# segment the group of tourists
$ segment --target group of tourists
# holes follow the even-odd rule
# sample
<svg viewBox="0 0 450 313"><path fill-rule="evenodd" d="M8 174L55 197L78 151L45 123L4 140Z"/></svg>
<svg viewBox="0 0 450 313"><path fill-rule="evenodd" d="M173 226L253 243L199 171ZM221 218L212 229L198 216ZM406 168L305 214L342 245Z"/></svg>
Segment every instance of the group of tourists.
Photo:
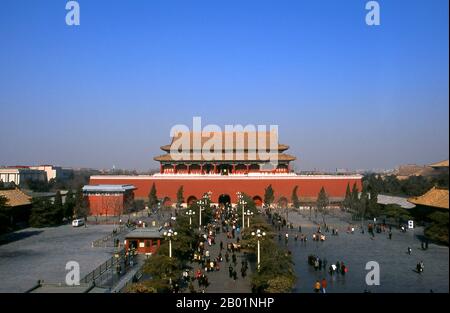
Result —
<svg viewBox="0 0 450 313"><path fill-rule="evenodd" d="M326 258L321 258L315 255L309 255L308 258L308 264L313 267L315 271L320 271L324 270L325 271L328 269L329 274L333 276L335 274L340 274L345 275L348 271L348 267L342 261L340 262L338 261L334 264L332 264L328 267L327 268L328 262Z"/></svg>
<svg viewBox="0 0 450 313"><path fill-rule="evenodd" d="M326 240L326 236L324 234L320 233L314 233L312 236L313 241L320 241L322 242Z"/></svg>
<svg viewBox="0 0 450 313"><path fill-rule="evenodd" d="M323 260L317 256L313 255L309 255L308 258L308 264L313 267L314 267L315 271L324 270L326 269L327 263L328 262L326 258L323 259Z"/></svg>
<svg viewBox="0 0 450 313"><path fill-rule="evenodd" d="M424 270L424 265L423 261L420 261L418 264L417 262L416 269L419 274L423 272Z"/></svg>
<svg viewBox="0 0 450 313"><path fill-rule="evenodd" d="M321 281L317 280L314 285L314 292L317 293L326 293L327 283L327 281L324 277Z"/></svg>
<svg viewBox="0 0 450 313"><path fill-rule="evenodd" d="M329 272L332 277L334 274L338 274L345 275L348 271L348 267L341 261L340 263L339 261L335 263L337 264L331 264L329 268Z"/></svg>

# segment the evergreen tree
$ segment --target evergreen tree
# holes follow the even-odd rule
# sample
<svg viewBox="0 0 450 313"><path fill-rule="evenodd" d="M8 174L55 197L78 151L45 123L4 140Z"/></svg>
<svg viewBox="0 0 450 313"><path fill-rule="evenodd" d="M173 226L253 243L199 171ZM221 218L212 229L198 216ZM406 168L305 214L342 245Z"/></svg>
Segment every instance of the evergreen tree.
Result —
<svg viewBox="0 0 450 313"><path fill-rule="evenodd" d="M323 222L323 224L327 224L325 222L325 217L328 213L329 198L324 188L324 187L322 187L318 195L317 202L317 204L316 202L318 212L320 212L322 216Z"/></svg>
<svg viewBox="0 0 450 313"><path fill-rule="evenodd" d="M275 198L274 195L274 191L271 185L270 185L265 189L264 200L265 205L270 206L273 202Z"/></svg>
<svg viewBox="0 0 450 313"><path fill-rule="evenodd" d="M298 188L298 186L295 186L292 192L291 200L293 204L293 205L295 208L299 208L300 206L300 202L299 198L297 194Z"/></svg>
<svg viewBox="0 0 450 313"><path fill-rule="evenodd" d="M69 190L66 195L64 206L64 217L69 218L67 219L72 219L74 214L75 201L75 197L72 191L73 190Z"/></svg>
<svg viewBox="0 0 450 313"><path fill-rule="evenodd" d="M78 218L82 217L86 219L90 212L89 207L89 205L87 199L84 195L82 191L82 188L79 188L76 193L75 198L74 215Z"/></svg>
<svg viewBox="0 0 450 313"><path fill-rule="evenodd" d="M48 199L42 198L34 198L32 201L32 208L29 222L32 227L46 227L59 225L61 222L61 211L56 209L54 204Z"/></svg>
<svg viewBox="0 0 450 313"><path fill-rule="evenodd" d="M183 187L183 185L181 185L177 191L177 207L180 208L184 202Z"/></svg>
<svg viewBox="0 0 450 313"><path fill-rule="evenodd" d="M367 212L370 217L378 217L380 213L381 208L379 204L378 203L378 194L376 189L371 186L369 186L369 195L368 208Z"/></svg>
<svg viewBox="0 0 450 313"><path fill-rule="evenodd" d="M149 207L150 209L154 209L157 206L158 202L157 192L156 188L155 183L153 183L149 195Z"/></svg>
<svg viewBox="0 0 450 313"><path fill-rule="evenodd" d="M361 218L364 219L366 216L367 211L369 203L369 196L366 189L363 189L362 193L361 191L361 195L358 204L358 213Z"/></svg>
<svg viewBox="0 0 450 313"><path fill-rule="evenodd" d="M354 212L354 213L358 210L359 198L359 191L355 183L353 186L351 194L350 210Z"/></svg>
<svg viewBox="0 0 450 313"><path fill-rule="evenodd" d="M351 192L349 182L347 185L345 197L343 203L344 208L347 210L351 208L352 200L352 194Z"/></svg>
<svg viewBox="0 0 450 313"><path fill-rule="evenodd" d="M57 191L55 197L53 205L53 210L55 215L55 219L60 221L61 222L64 216L64 208L63 206L61 192L59 191Z"/></svg>

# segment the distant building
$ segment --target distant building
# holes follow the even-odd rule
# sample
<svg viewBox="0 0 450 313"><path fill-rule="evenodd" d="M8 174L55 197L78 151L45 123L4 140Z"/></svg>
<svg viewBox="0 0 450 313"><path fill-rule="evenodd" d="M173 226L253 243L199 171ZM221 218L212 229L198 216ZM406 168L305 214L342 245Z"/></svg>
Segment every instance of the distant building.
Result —
<svg viewBox="0 0 450 313"><path fill-rule="evenodd" d="M407 179L412 176L436 177L444 173L448 173L449 160L443 161L427 165L423 165L409 164L400 166L395 170L393 174L400 180Z"/></svg>
<svg viewBox="0 0 450 313"><path fill-rule="evenodd" d="M87 199L90 210L90 215L105 216L115 216L122 215L125 211L133 206L134 194L135 187L132 185L85 185L82 190L84 195Z"/></svg>
<svg viewBox="0 0 450 313"><path fill-rule="evenodd" d="M10 167L6 168L0 168L0 181L5 183L9 183L13 182L17 186L23 185L27 180L36 181L46 181L47 179L46 172L41 170L31 169L27 167Z"/></svg>
<svg viewBox="0 0 450 313"><path fill-rule="evenodd" d="M2 168L0 168L0 181L7 183L13 182L17 185L24 184L27 180L38 181L49 181L53 179L62 179L62 180L70 178L73 174L73 170L56 166L50 165L41 165L37 166L13 166Z"/></svg>

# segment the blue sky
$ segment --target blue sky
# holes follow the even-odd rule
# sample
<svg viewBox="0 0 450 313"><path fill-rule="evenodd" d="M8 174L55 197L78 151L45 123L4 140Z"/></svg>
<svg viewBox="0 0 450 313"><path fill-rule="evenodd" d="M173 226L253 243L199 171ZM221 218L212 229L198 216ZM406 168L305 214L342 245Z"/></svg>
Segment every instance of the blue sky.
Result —
<svg viewBox="0 0 450 313"><path fill-rule="evenodd" d="M345 168L360 169L389 168L406 163L429 163L448 158L449 143L448 0L380 0L381 26L371 28L365 24L365 0L207 0L203 1L191 0L79 0L81 11L81 26L71 28L65 24L65 0L1 0L0 6L0 165L47 163L79 167L149 169L158 166L151 158L161 153L158 147L169 142L169 129L176 124L191 125L193 116L201 116L204 124L279 124L281 141L291 146L289 153L297 156L296 169L324 169Z"/></svg>

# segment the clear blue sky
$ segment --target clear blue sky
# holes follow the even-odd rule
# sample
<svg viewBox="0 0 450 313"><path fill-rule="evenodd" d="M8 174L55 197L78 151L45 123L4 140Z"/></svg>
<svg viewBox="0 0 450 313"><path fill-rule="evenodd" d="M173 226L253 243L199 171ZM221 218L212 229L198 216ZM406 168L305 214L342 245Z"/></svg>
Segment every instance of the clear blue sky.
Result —
<svg viewBox="0 0 450 313"><path fill-rule="evenodd" d="M159 146L169 142L169 130L175 123L191 125L193 116L202 116L204 124L278 124L282 142L291 145L290 153L298 157L296 169L373 168L389 168L406 163L429 163L448 158L449 142L449 83L448 0L381 0L381 26L369 28L365 23L365 0L207 0L203 1L191 0L80 0L81 24L78 28L65 25L65 0L0 0L0 165L45 163L83 167L144 169L157 168L152 156L160 154Z"/></svg>

